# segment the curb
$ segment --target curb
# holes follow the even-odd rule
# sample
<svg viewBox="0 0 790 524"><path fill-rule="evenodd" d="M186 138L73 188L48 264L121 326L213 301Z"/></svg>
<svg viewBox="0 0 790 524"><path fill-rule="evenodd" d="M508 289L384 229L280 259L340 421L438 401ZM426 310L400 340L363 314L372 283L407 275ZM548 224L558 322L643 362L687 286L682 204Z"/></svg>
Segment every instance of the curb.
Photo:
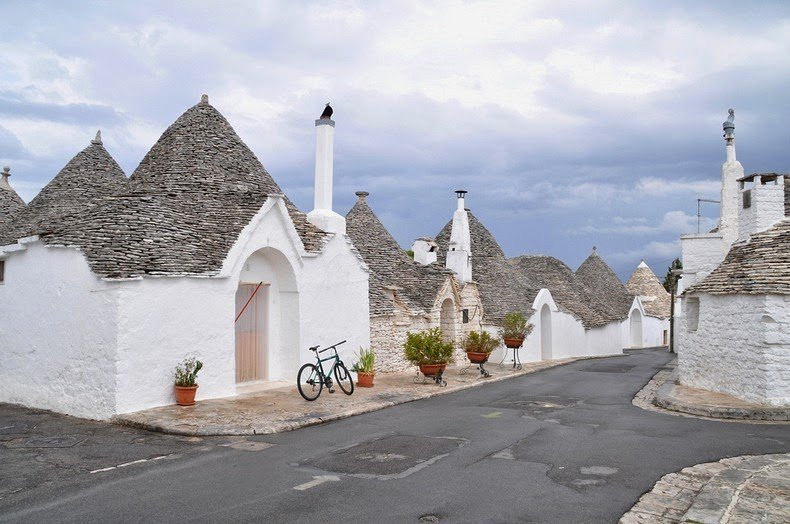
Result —
<svg viewBox="0 0 790 524"><path fill-rule="evenodd" d="M112 416L111 422L118 425L132 427L160 433L184 436L228 436L261 435L280 433L326 423L380 410L397 405L442 395L449 394L492 383L529 375L539 371L562 366L584 360L627 356L627 354L578 357L542 363L539 367L523 372L496 376L486 379L464 384L454 389L443 388L406 395L398 399L371 403L346 411L323 416L306 415L290 421L280 421L270 424L263 423L259 426L240 427L236 426L207 425L202 427L194 426L182 428L151 423L134 417L135 413Z"/></svg>
<svg viewBox="0 0 790 524"><path fill-rule="evenodd" d="M665 383L658 388L652 402L655 406L672 411L694 415L708 418L734 420L761 421L774 421L783 422L790 421L790 409L784 408L758 407L750 408L691 404L680 399L673 393L678 381L677 370L670 375Z"/></svg>

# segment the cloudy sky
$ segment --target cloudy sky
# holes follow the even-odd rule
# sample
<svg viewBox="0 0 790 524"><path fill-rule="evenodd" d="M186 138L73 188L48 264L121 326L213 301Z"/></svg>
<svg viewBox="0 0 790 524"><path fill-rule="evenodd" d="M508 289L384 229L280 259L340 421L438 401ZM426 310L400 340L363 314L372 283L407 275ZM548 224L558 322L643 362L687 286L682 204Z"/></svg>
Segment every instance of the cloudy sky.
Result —
<svg viewBox="0 0 790 524"><path fill-rule="evenodd" d="M121 2L3 1L0 5L3 33L0 57L0 163L12 166L12 183L27 202L101 129L105 145L129 175L166 127L206 92L287 193L305 211L311 210L315 119L331 100L336 120L335 209L344 214L354 203L356 190L368 190L373 208L404 248L417 236L436 234L452 215L456 187L469 190L468 206L493 231L508 255L550 253L575 269L595 245L623 279L644 257L660 276L679 249L678 234L696 231L696 197L717 198L724 147L720 128L729 107L736 107L738 155L746 171L790 171L790 5L785 2L407 2ZM702 228L714 225L718 205L705 205Z"/></svg>

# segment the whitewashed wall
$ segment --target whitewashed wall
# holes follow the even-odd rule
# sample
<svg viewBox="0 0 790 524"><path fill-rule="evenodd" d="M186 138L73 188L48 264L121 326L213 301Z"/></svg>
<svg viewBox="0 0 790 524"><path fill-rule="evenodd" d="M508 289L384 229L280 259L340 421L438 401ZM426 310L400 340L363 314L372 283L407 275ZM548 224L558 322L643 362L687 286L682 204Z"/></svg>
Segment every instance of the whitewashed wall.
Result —
<svg viewBox="0 0 790 524"><path fill-rule="evenodd" d="M56 411L76 416L99 419L110 417L115 411L115 373L118 285L104 282L92 274L83 255L76 250L45 246L38 240L16 246L19 250L7 254L5 261L5 282L0 285L0 401Z"/></svg>
<svg viewBox="0 0 790 524"><path fill-rule="evenodd" d="M328 344L348 338L343 356L350 362L353 349L369 343L367 269L344 235L330 237L320 254L305 254L281 199L271 197L241 234L216 278L164 277L105 282L91 272L83 255L73 248L44 247L38 240L2 249L6 262L5 283L0 285L0 400L89 418L106 419L116 414L174 403L173 374L175 366L185 357L196 356L206 365L199 375L198 400L235 395L235 295L240 279L263 279L266 273L278 273L273 303L283 314L271 319L277 341L269 340L269 378L294 380L300 364L313 358L305 347L314 344Z"/></svg>
<svg viewBox="0 0 790 524"><path fill-rule="evenodd" d="M696 235L681 235L681 257L683 265L683 274L678 283L677 296L685 290L715 269L723 260L729 247L724 245L721 235L716 233L709 233ZM736 236L737 234L737 221L736 223Z"/></svg>
<svg viewBox="0 0 790 524"><path fill-rule="evenodd" d="M118 371L118 412L122 413L174 403L172 381L174 368L184 357L195 356L204 361L204 369L199 373L197 400L235 395L236 391L235 374L235 294L240 281L273 280L271 300L272 311L282 313L270 316L271 328L268 347L269 380L295 380L299 365L314 359L308 347L315 344L328 345L347 338L340 355L351 365L354 350L369 343L367 271L343 234L332 237L318 255L302 255L300 244L286 211L279 199L271 197L243 232L228 255L219 278L158 278L126 283L122 292ZM294 282L288 281L292 272Z"/></svg>
<svg viewBox="0 0 790 524"><path fill-rule="evenodd" d="M699 318L697 331L690 331L689 318L684 314L678 329L683 335L679 337L678 362L681 383L693 387L726 393L748 401L777 406L790 406L790 315L790 297L782 296L747 295L719 295L699 294Z"/></svg>

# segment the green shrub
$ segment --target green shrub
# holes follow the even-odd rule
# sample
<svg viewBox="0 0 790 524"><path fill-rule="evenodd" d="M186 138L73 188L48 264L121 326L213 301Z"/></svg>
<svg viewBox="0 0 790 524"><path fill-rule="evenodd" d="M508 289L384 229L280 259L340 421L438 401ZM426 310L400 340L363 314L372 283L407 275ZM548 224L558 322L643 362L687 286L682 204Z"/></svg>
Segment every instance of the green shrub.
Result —
<svg viewBox="0 0 790 524"><path fill-rule="evenodd" d="M359 352L359 360L352 366L352 371L359 373L375 373L375 355L373 349L365 349L364 347L360 347Z"/></svg>
<svg viewBox="0 0 790 524"><path fill-rule="evenodd" d="M186 359L176 367L175 374L175 386L188 387L195 386L197 374L203 367L203 363L193 357Z"/></svg>
<svg viewBox="0 0 790 524"><path fill-rule="evenodd" d="M463 349L467 352L490 353L499 346L499 341L493 337L486 331L471 331L463 341Z"/></svg>
<svg viewBox="0 0 790 524"><path fill-rule="evenodd" d="M438 327L415 333L407 332L407 339L404 345L404 355L407 361L415 365L426 364L446 364L452 361L454 347L452 342L444 342L441 331Z"/></svg>
<svg viewBox="0 0 790 524"><path fill-rule="evenodd" d="M528 323L526 318L519 312L511 312L506 314L503 323L502 337L515 339L526 338L532 331L534 327L532 324Z"/></svg>

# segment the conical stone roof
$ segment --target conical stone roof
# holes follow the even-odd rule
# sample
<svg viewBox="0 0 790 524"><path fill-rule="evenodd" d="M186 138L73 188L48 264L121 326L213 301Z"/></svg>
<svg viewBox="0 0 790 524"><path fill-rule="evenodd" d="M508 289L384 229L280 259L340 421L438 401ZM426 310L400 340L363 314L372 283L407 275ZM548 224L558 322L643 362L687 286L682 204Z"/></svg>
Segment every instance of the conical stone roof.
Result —
<svg viewBox="0 0 790 524"><path fill-rule="evenodd" d="M1 238L5 230L9 227L15 216L25 208L25 203L19 196L11 186L8 181L10 174L10 168L4 166L0 181L0 236Z"/></svg>
<svg viewBox="0 0 790 524"><path fill-rule="evenodd" d="M3 235L0 244L8 244L26 236L44 233L54 227L70 221L72 217L92 208L107 197L126 189L128 180L120 167L103 145L98 132L96 138L84 149L72 158L65 166L16 217Z"/></svg>
<svg viewBox="0 0 790 524"><path fill-rule="evenodd" d="M768 229L751 235L747 242L733 244L723 262L707 276L686 290L684 294L700 293L723 294L767 294L790 295L790 218L786 218Z"/></svg>
<svg viewBox="0 0 790 524"><path fill-rule="evenodd" d="M615 314L617 319L623 319L627 318L634 298L626 289L615 273L598 254L594 248L592 253L579 267L575 273L577 278L588 290L591 295Z"/></svg>
<svg viewBox="0 0 790 524"><path fill-rule="evenodd" d="M670 317L671 297L659 280L646 263L642 261L633 273L626 284L626 288L630 294L639 296L645 310L648 315L660 318L665 319Z"/></svg>
<svg viewBox="0 0 790 524"><path fill-rule="evenodd" d="M224 260L242 230L260 209L270 194L283 194L280 188L222 115L210 105L205 95L200 103L190 108L169 127L146 155L131 177L129 191L117 195L83 214L73 223L53 231L43 239L50 244L77 246L84 252L93 271L103 277L122 278L146 275L215 275L221 268ZM320 250L327 235L307 221L306 217L286 198L285 203L293 223L307 251Z"/></svg>
<svg viewBox="0 0 790 524"><path fill-rule="evenodd" d="M551 256L539 255L523 255L510 260L511 262L527 274L531 281L539 287L548 289L560 309L571 314L580 320L586 328L599 327L620 319L613 312L590 293L584 285L578 282L573 272L565 263Z"/></svg>
<svg viewBox="0 0 790 524"><path fill-rule="evenodd" d="M532 303L539 290L529 279L525 272L521 271L507 260L503 251L493 235L471 211L467 211L470 230L472 261L472 280L477 283L484 311L483 320L497 324L501 322L507 313L517 311L529 318L532 313ZM444 267L453 221L449 221L435 238L438 248L437 263Z"/></svg>
<svg viewBox="0 0 790 524"><path fill-rule="evenodd" d="M346 227L348 235L370 270L369 289L370 314L385 314L393 312L393 304L385 288L392 287L398 288L397 295L413 310L429 311L434 305L436 297L448 278L452 277L452 272L434 264L424 266L412 260L392 236L370 207L366 199L367 193L359 192L357 201L346 216Z"/></svg>

